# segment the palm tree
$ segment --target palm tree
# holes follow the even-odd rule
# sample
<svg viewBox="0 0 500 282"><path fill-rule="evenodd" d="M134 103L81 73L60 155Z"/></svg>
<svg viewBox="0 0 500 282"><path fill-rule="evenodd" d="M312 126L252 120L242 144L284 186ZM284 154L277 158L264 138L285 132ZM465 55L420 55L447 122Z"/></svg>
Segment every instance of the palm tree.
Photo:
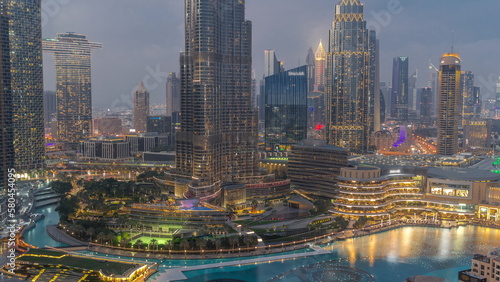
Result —
<svg viewBox="0 0 500 282"><path fill-rule="evenodd" d="M207 240L204 238L199 238L196 242L196 244L200 250L204 249L205 248L207 244Z"/></svg>
<svg viewBox="0 0 500 282"><path fill-rule="evenodd" d="M103 244L103 240L107 237L106 236L103 232L99 232L101 233L97 234L96 238L99 242L100 241L101 246Z"/></svg>
<svg viewBox="0 0 500 282"><path fill-rule="evenodd" d="M234 249L235 245L239 245L239 238L236 236L233 236L229 237L229 242L232 248L233 249Z"/></svg>
<svg viewBox="0 0 500 282"><path fill-rule="evenodd" d="M155 247L157 244L158 240L157 240L153 238L150 242L150 244L152 247L152 249L155 249Z"/></svg>
<svg viewBox="0 0 500 282"><path fill-rule="evenodd" d="M187 239L183 239L180 243L180 247L186 251L190 246L190 244L188 240Z"/></svg>
<svg viewBox="0 0 500 282"><path fill-rule="evenodd" d="M136 241L134 245L134 247L138 249L141 248L141 247L143 243L144 242L140 239Z"/></svg>

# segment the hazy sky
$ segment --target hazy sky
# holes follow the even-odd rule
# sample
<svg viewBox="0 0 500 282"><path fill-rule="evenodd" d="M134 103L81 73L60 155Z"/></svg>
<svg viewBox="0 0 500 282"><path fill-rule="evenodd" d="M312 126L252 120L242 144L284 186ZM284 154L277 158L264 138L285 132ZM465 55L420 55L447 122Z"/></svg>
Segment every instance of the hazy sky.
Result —
<svg viewBox="0 0 500 282"><path fill-rule="evenodd" d="M104 108L130 103L131 93L141 80L145 80L153 103L164 104L166 76L167 72L179 72L179 52L183 50L184 32L184 0L43 0L43 38L53 38L58 33L70 31L87 35L89 40L102 43L104 48L95 51L92 62L93 104ZM410 56L410 74L419 69L417 86L426 86L429 75L428 65L430 59L437 67L442 53L450 51L452 30L455 35L455 51L461 54L463 70L474 71L477 85L481 86L483 95L494 92L494 83L500 74L500 0L483 0L479 1L459 0L365 0L365 16L370 28L377 31L381 49L381 80L389 82L392 74L392 57L397 56ZM315 50L321 38L326 44L334 12L334 6L340 0L248 0L246 17L253 22L253 66L259 79L263 75L263 49L274 49L279 60L284 61L287 69L303 64L310 45ZM47 53L44 57L44 81L46 90L55 90L55 74L53 56Z"/></svg>

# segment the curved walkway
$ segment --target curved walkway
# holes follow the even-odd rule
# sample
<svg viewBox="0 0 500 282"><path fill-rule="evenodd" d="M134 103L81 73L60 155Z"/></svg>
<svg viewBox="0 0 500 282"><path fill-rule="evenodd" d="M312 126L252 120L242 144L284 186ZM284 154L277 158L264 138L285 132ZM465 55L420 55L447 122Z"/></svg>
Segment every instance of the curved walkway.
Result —
<svg viewBox="0 0 500 282"><path fill-rule="evenodd" d="M47 226L46 230L50 237L55 240L61 242L70 246L77 246L88 245L88 243L78 240L70 236L64 232L58 229L56 225L50 225L52 226Z"/></svg>

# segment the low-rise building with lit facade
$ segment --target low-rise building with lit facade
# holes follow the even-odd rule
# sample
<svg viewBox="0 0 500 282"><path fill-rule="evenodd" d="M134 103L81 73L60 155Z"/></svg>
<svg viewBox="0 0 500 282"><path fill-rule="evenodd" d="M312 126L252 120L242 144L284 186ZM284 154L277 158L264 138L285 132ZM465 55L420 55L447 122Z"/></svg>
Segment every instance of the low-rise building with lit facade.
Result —
<svg viewBox="0 0 500 282"><path fill-rule="evenodd" d="M470 218L478 217L487 220L500 220L497 215L500 211L500 174L473 168L441 168L392 167L384 168L360 166L352 168L341 168L341 175L337 178L338 194L334 200L334 207L330 212L337 214L356 216L385 216L399 210L406 210L412 212L423 211L433 213L437 212L445 215L464 216Z"/></svg>
<svg viewBox="0 0 500 282"><path fill-rule="evenodd" d="M399 209L420 209L423 204L423 185L425 178L424 174L418 169L412 169L406 168L391 170L384 172L378 167L361 166L353 167L341 168L340 176L337 177L338 183L338 194L335 198L332 213L353 216L386 216Z"/></svg>

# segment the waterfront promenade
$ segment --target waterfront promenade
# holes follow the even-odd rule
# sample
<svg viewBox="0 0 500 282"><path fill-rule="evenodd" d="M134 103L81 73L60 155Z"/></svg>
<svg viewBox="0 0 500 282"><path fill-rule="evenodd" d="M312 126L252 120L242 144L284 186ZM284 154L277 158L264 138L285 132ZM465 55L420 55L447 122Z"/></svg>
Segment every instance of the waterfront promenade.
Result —
<svg viewBox="0 0 500 282"><path fill-rule="evenodd" d="M233 261L201 265L192 266L180 268L167 269L165 272L161 272L153 281L169 281L186 280L187 278L182 272L222 267L235 266L253 264L278 261L283 260L295 259L310 256L320 255L325 254L329 254L330 252L316 246L310 247L315 251L311 252L290 254L282 255L278 255L270 257L261 257L250 259L235 260Z"/></svg>

